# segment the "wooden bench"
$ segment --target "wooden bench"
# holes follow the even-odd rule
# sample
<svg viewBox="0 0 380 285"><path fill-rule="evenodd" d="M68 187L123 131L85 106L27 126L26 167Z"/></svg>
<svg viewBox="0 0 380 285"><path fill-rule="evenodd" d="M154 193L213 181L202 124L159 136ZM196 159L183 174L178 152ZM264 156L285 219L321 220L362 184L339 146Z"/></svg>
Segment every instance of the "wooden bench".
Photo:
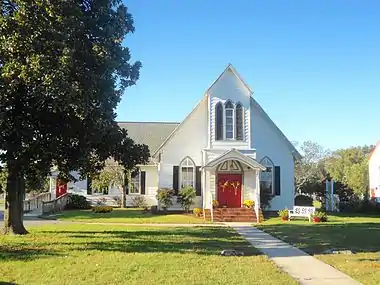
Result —
<svg viewBox="0 0 380 285"><path fill-rule="evenodd" d="M292 216L293 217L301 217L308 218L310 223L312 214L314 214L315 210L315 207L301 206L294 206L292 210L289 210L288 216L288 220L290 220Z"/></svg>

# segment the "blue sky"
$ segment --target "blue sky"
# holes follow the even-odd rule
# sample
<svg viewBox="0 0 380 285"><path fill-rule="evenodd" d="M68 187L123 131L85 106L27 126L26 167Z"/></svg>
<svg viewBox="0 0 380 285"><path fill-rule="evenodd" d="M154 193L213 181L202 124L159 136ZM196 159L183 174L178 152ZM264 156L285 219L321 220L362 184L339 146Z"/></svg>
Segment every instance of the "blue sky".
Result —
<svg viewBox="0 0 380 285"><path fill-rule="evenodd" d="M328 148L333 149L355 145L374 144L380 137L380 1L321 0L317 1L263 1L241 0L230 1L202 0L131 0L125 2L134 18L136 31L124 41L130 47L133 59L143 62L140 79L135 86L127 90L118 108L118 121L182 121L203 96L205 91L230 61L254 92L254 97L291 141L313 140Z"/></svg>

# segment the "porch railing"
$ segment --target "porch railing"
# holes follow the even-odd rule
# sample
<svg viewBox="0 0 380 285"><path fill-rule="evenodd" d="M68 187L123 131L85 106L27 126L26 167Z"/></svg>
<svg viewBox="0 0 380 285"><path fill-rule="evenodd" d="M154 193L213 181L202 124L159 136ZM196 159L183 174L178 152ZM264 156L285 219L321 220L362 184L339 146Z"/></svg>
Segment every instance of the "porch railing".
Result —
<svg viewBox="0 0 380 285"><path fill-rule="evenodd" d="M29 212L37 209L42 208L43 202L52 200L51 199L51 193L49 192L45 192L47 193L42 193L38 195L28 199L25 199L23 202L23 211L25 212Z"/></svg>
<svg viewBox="0 0 380 285"><path fill-rule="evenodd" d="M70 194L71 193L66 193L62 195L55 199L50 201L46 201L42 203L42 213L43 215L56 213L59 212L63 211L68 202Z"/></svg>

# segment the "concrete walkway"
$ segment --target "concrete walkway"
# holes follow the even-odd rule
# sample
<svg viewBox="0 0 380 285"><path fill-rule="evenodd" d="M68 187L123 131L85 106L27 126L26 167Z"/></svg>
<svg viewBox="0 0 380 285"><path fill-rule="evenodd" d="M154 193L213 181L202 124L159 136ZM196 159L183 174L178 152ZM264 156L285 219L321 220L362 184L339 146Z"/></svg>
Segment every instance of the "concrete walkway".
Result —
<svg viewBox="0 0 380 285"><path fill-rule="evenodd" d="M280 268L302 284L313 285L326 284L343 285L356 285L361 284L350 277L330 266L298 249L284 242L279 240L264 232L255 228L248 224L245 225L240 223L225 223L235 229L238 233L244 237L255 247L270 258Z"/></svg>

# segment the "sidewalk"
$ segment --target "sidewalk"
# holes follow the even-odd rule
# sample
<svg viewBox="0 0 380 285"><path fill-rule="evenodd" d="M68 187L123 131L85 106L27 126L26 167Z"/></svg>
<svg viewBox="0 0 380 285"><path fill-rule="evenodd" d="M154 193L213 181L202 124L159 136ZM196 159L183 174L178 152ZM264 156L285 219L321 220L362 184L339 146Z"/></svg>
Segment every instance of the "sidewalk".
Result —
<svg viewBox="0 0 380 285"><path fill-rule="evenodd" d="M266 255L280 268L302 284L309 285L329 284L340 285L357 285L361 284L350 277L330 266L298 249L286 243L275 238L270 235L247 224L247 225L232 223L225 223L235 229L238 233L244 237L254 246L260 251Z"/></svg>

